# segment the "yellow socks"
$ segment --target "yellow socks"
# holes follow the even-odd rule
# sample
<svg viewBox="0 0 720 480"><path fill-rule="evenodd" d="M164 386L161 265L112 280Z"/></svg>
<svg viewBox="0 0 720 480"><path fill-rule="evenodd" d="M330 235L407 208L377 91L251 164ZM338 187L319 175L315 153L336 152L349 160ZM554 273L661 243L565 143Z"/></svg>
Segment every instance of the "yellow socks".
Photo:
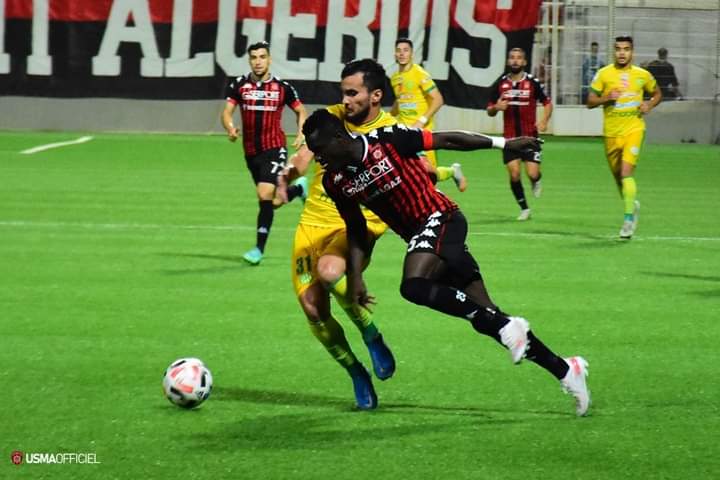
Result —
<svg viewBox="0 0 720 480"><path fill-rule="evenodd" d="M438 182L444 181L449 179L453 177L453 175L454 171L453 171L452 167L442 167L438 166L437 169L437 178Z"/></svg>
<svg viewBox="0 0 720 480"><path fill-rule="evenodd" d="M636 183L633 177L622 177L622 194L624 202L624 212L626 217L632 219L633 212L634 208L634 204L637 194L637 188Z"/></svg>
<svg viewBox="0 0 720 480"><path fill-rule="evenodd" d="M360 331L366 343L374 339L378 334L378 330L372 320L372 316L370 312L364 308L352 304L347 298L347 284L346 277L344 276L333 285L331 291L337 302Z"/></svg>
<svg viewBox="0 0 720 480"><path fill-rule="evenodd" d="M315 337L319 340L334 359L346 369L358 361L352 352L345 336L342 328L332 316L322 321L318 322L309 321L310 329Z"/></svg>

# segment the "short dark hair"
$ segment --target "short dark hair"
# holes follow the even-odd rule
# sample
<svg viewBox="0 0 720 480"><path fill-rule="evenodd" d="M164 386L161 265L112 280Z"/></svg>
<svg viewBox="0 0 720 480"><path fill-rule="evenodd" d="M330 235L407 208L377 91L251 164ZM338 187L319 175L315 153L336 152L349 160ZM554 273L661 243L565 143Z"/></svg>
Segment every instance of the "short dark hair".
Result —
<svg viewBox="0 0 720 480"><path fill-rule="evenodd" d="M247 49L248 54L252 51L264 48L265 49L270 53L270 44L266 41L263 40L250 45Z"/></svg>
<svg viewBox="0 0 720 480"><path fill-rule="evenodd" d="M526 54L525 50L519 47L513 47L515 48L511 48L508 52L508 58L512 52L518 52L522 53L523 57L526 58L527 58L527 54Z"/></svg>
<svg viewBox="0 0 720 480"><path fill-rule="evenodd" d="M395 41L395 45L397 48L397 45L401 43L405 43L409 44L410 48L413 49L414 49L414 47L413 43L409 38L405 37L400 37Z"/></svg>
<svg viewBox="0 0 720 480"><path fill-rule="evenodd" d="M658 56L661 57L667 57L668 53L668 51L665 47L661 47L658 51Z"/></svg>
<svg viewBox="0 0 720 480"><path fill-rule="evenodd" d="M318 131L320 135L327 136L334 136L337 132L344 131L344 126L342 122L339 118L332 114L326 108L320 108L322 109L315 110L306 120L303 125L302 132L306 139L315 132Z"/></svg>
<svg viewBox="0 0 720 480"><path fill-rule="evenodd" d="M361 72L363 73L363 84L371 91L378 89L385 91L384 90L387 79L384 67L374 59L365 58L367 59L354 60L346 64L341 73L341 79L355 74Z"/></svg>
<svg viewBox="0 0 720 480"><path fill-rule="evenodd" d="M591 48L592 46L596 46L600 47L599 46L598 42L594 41L592 42L591 43Z"/></svg>
<svg viewBox="0 0 720 480"><path fill-rule="evenodd" d="M615 42L627 42L633 45L633 38L630 36L626 36L628 35L624 36L618 36L615 38Z"/></svg>

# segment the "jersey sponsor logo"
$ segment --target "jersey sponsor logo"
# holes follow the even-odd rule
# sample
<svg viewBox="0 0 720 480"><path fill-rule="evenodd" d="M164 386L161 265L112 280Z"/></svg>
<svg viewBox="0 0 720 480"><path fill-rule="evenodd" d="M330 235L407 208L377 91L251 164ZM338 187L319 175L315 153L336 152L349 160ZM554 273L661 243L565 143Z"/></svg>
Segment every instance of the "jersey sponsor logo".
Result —
<svg viewBox="0 0 720 480"><path fill-rule="evenodd" d="M279 91L250 90L244 90L242 93L242 98L245 100L279 100L280 95Z"/></svg>
<svg viewBox="0 0 720 480"><path fill-rule="evenodd" d="M614 108L618 109L625 108L632 108L639 107L640 105L640 101L634 100L633 101L623 102L616 102Z"/></svg>
<svg viewBox="0 0 720 480"><path fill-rule="evenodd" d="M391 190L400 184L403 180L398 176L396 176L388 182L378 187L379 188L367 196L366 201L370 201L378 196Z"/></svg>
<svg viewBox="0 0 720 480"><path fill-rule="evenodd" d="M372 165L351 179L349 183L343 187L343 191L346 196L350 197L365 190L368 187L392 172L394 168L387 157L385 157L377 163Z"/></svg>
<svg viewBox="0 0 720 480"><path fill-rule="evenodd" d="M530 95L530 90L528 89L509 89L505 91L504 95L506 96L510 96L529 97Z"/></svg>
<svg viewBox="0 0 720 480"><path fill-rule="evenodd" d="M278 107L275 105L243 105L243 109L245 110L258 111L277 111Z"/></svg>

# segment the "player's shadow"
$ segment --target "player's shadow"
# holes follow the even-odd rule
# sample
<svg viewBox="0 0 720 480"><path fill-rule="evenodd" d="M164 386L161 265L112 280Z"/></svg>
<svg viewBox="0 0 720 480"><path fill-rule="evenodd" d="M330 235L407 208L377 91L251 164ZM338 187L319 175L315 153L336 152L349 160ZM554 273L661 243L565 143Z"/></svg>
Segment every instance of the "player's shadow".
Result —
<svg viewBox="0 0 720 480"><path fill-rule="evenodd" d="M687 280L691 282L698 281L705 282L720 283L720 276L688 274L680 273L644 271L640 274L661 278L677 279L682 280ZM713 289L709 290L706 290L687 292L693 295L705 298L712 299L720 297L720 289Z"/></svg>
<svg viewBox="0 0 720 480"><path fill-rule="evenodd" d="M244 418L238 422L225 424L220 430L193 434L188 440L197 444L193 447L214 452L223 451L245 451L250 452L260 450L282 451L287 450L331 450L339 448L356 448L361 445L370 444L375 447L382 443L389 442L394 445L398 438L433 435L443 432L452 432L456 435L462 431L474 431L485 422L494 428L507 428L507 425L521 422L515 419L490 419L483 422L460 422L449 419L426 418L422 421L414 421L401 424L389 423L373 413L349 414L318 412L299 412L295 414L269 414Z"/></svg>
<svg viewBox="0 0 720 480"><path fill-rule="evenodd" d="M194 433L192 439L198 442L197 448L215 451L246 449L290 450L294 449L352 447L365 442L376 442L394 441L399 437L434 434L448 432L473 434L479 428L486 426L496 429L526 421L515 412L505 410L492 412L476 407L440 406L385 402L376 411L349 413L352 400L348 398L342 399L323 395L226 387L213 392L214 401L240 401L275 406L311 407L298 409L297 413L278 413L276 408L267 413L244 416L239 422L226 424L219 432ZM388 418L387 414L397 414L397 418Z"/></svg>
<svg viewBox="0 0 720 480"><path fill-rule="evenodd" d="M261 390L233 387L221 387L213 390L213 400L218 401L238 401L261 404L320 408L325 407L342 411L358 410L354 407L352 398L343 398L307 393ZM432 405L404 402L380 401L380 407L372 414L439 414L443 415L480 417L490 419L493 414L506 414L511 413L506 409L497 409L474 406L442 405ZM556 415L563 417L569 415L563 412L543 411L528 411L529 414Z"/></svg>
<svg viewBox="0 0 720 480"><path fill-rule="evenodd" d="M720 276L702 275L689 274L679 273L657 272L645 271L641 272L644 275L659 277L671 278L691 280L695 280L715 282L720 282Z"/></svg>
<svg viewBox="0 0 720 480"><path fill-rule="evenodd" d="M565 247L585 249L596 248L596 249L617 248L629 244L628 240L622 240L617 237L612 236L588 233L575 230L571 231L558 229L557 230L543 229L534 229L523 233L528 237L554 238L560 239L564 242L567 240L579 240L574 243L563 243ZM523 235L522 233L517 235Z"/></svg>
<svg viewBox="0 0 720 480"><path fill-rule="evenodd" d="M236 272L240 268L252 268L240 255L221 255L201 254L164 252L156 254L159 256L168 257L209 260L234 264L232 265L227 265L211 267L192 268L180 269L167 269L161 271L166 275L180 275L203 274L213 274L229 272Z"/></svg>

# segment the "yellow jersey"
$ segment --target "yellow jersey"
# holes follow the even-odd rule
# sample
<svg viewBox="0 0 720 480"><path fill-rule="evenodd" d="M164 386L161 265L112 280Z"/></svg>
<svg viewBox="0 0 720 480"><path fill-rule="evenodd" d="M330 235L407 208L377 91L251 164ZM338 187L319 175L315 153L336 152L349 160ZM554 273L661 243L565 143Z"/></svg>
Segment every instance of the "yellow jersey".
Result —
<svg viewBox="0 0 720 480"><path fill-rule="evenodd" d="M645 131L645 123L639 108L643 101L643 92L652 93L656 87L656 81L650 72L638 66L630 65L623 68L617 68L614 63L598 70L590 86L591 90L600 97L614 90L620 90L620 97L613 103L604 105L604 136L609 137L624 136L637 131Z"/></svg>
<svg viewBox="0 0 720 480"><path fill-rule="evenodd" d="M314 175L309 188L309 192L300 219L301 224L325 227L331 227L344 226L345 224L334 203L326 193L322 185L322 177L325 170L323 166L314 161ZM343 119L346 130L351 133L359 133L364 134L376 129L397 124L397 120L390 114L381 110L375 119L361 125L352 124L345 119L345 108L341 103L327 107L327 110L338 118ZM368 222L382 222L375 214L363 207L363 213Z"/></svg>
<svg viewBox="0 0 720 480"><path fill-rule="evenodd" d="M392 75L391 79L391 83L398 105L398 122L407 125L412 125L422 116L427 112L429 105L427 99L427 95L437 86L427 71L417 64L413 64L408 71L401 72L399 71ZM428 129L433 129L434 123L432 119L423 128Z"/></svg>

